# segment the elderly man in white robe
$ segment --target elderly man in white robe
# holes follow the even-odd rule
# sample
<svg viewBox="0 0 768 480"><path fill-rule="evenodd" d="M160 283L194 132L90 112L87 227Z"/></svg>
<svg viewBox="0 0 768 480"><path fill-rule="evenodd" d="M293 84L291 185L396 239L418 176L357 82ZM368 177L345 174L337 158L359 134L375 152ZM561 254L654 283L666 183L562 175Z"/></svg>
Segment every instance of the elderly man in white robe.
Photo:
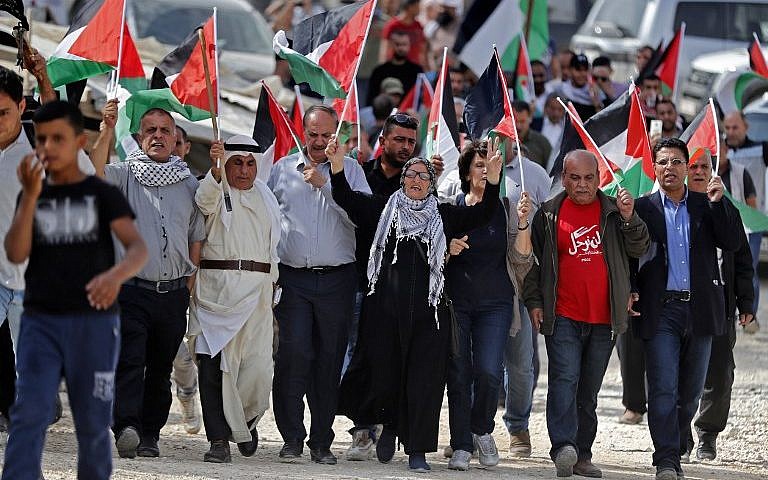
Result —
<svg viewBox="0 0 768 480"><path fill-rule="evenodd" d="M277 245L280 237L279 209L276 199L263 181L256 179L259 147L251 137L237 135L223 143L214 141L210 153L212 168L201 182L194 199L205 217L207 238L202 248L201 262L191 306L188 334L190 349L195 353L198 364L200 393L205 431L211 446L203 461L217 463L231 463L229 441L235 441L241 454L248 457L255 453L258 442L257 423L268 408L273 372L273 316L272 312L273 284L278 277Z"/></svg>

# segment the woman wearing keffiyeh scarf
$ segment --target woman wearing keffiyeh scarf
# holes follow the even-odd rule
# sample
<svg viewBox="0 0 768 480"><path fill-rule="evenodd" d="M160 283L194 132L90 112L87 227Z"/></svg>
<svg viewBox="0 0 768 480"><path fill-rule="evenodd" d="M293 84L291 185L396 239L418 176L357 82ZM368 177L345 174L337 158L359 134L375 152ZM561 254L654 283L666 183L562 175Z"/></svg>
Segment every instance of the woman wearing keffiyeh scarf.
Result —
<svg viewBox="0 0 768 480"><path fill-rule="evenodd" d="M443 269L447 248L446 239L485 224L491 219L498 204L501 154L497 151L489 161L488 184L482 201L470 207L439 204L434 194L436 175L430 163L423 158L413 158L403 166L401 181L402 188L388 198L352 191L343 172L343 157L334 138L325 150L331 162L331 181L333 198L359 228L375 233L368 266L369 292L363 303L356 350L340 387L339 411L359 425L383 424L384 428L376 447L378 460L385 463L393 458L397 438L409 456L409 467L416 472L430 470L423 454L437 450L439 416L445 387L451 325L448 309L444 307L444 280Z"/></svg>

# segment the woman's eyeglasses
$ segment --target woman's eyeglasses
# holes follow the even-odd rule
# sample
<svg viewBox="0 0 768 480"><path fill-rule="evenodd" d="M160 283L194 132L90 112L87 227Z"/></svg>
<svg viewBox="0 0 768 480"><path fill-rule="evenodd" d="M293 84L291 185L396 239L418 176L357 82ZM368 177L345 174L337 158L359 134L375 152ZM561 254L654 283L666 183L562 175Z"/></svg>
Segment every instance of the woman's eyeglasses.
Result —
<svg viewBox="0 0 768 480"><path fill-rule="evenodd" d="M421 180L428 181L432 178L428 172L419 172L412 170L408 170L404 173L405 177L413 179L417 177L418 176Z"/></svg>

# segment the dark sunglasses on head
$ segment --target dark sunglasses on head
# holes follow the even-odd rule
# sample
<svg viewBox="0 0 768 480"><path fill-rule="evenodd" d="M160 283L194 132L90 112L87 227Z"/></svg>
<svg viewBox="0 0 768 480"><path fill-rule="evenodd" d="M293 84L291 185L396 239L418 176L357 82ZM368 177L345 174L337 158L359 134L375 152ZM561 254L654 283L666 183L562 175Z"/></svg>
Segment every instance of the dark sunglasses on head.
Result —
<svg viewBox="0 0 768 480"><path fill-rule="evenodd" d="M413 179L417 176L422 180L427 181L428 181L432 178L428 172L419 172L412 170L409 169L404 173L405 177Z"/></svg>
<svg viewBox="0 0 768 480"><path fill-rule="evenodd" d="M419 124L418 120L405 113L395 113L388 118L397 125L407 128L414 129L418 129Z"/></svg>

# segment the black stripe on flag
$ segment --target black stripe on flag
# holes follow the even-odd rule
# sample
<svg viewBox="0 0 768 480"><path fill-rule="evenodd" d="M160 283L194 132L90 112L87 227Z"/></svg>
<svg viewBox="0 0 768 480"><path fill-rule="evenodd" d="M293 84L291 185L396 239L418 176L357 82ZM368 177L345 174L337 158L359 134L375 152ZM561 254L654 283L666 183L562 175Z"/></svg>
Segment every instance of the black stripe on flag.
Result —
<svg viewBox="0 0 768 480"><path fill-rule="evenodd" d="M500 80L497 61L492 54L489 65L482 74L476 85L472 88L466 98L466 103L464 111L464 122L470 137L475 140L479 140L485 137L491 129L495 128L504 117L504 95L503 88Z"/></svg>
<svg viewBox="0 0 768 480"><path fill-rule="evenodd" d="M269 101L267 89L262 87L259 99L253 133L252 137L260 147L260 152L263 152L276 142L276 133L272 118L269 109Z"/></svg>
<svg viewBox="0 0 768 480"><path fill-rule="evenodd" d="M484 24L493 12L503 0L483 0L481 1L474 1L469 9L468 9L459 29L456 40L452 50L458 54Z"/></svg>
<svg viewBox="0 0 768 480"><path fill-rule="evenodd" d="M357 2L352 4L332 9L326 12L312 16L299 23L293 30L292 39L293 49L297 52L303 55L307 55L316 49L319 45L336 39L339 33L359 9L365 6L366 2Z"/></svg>

